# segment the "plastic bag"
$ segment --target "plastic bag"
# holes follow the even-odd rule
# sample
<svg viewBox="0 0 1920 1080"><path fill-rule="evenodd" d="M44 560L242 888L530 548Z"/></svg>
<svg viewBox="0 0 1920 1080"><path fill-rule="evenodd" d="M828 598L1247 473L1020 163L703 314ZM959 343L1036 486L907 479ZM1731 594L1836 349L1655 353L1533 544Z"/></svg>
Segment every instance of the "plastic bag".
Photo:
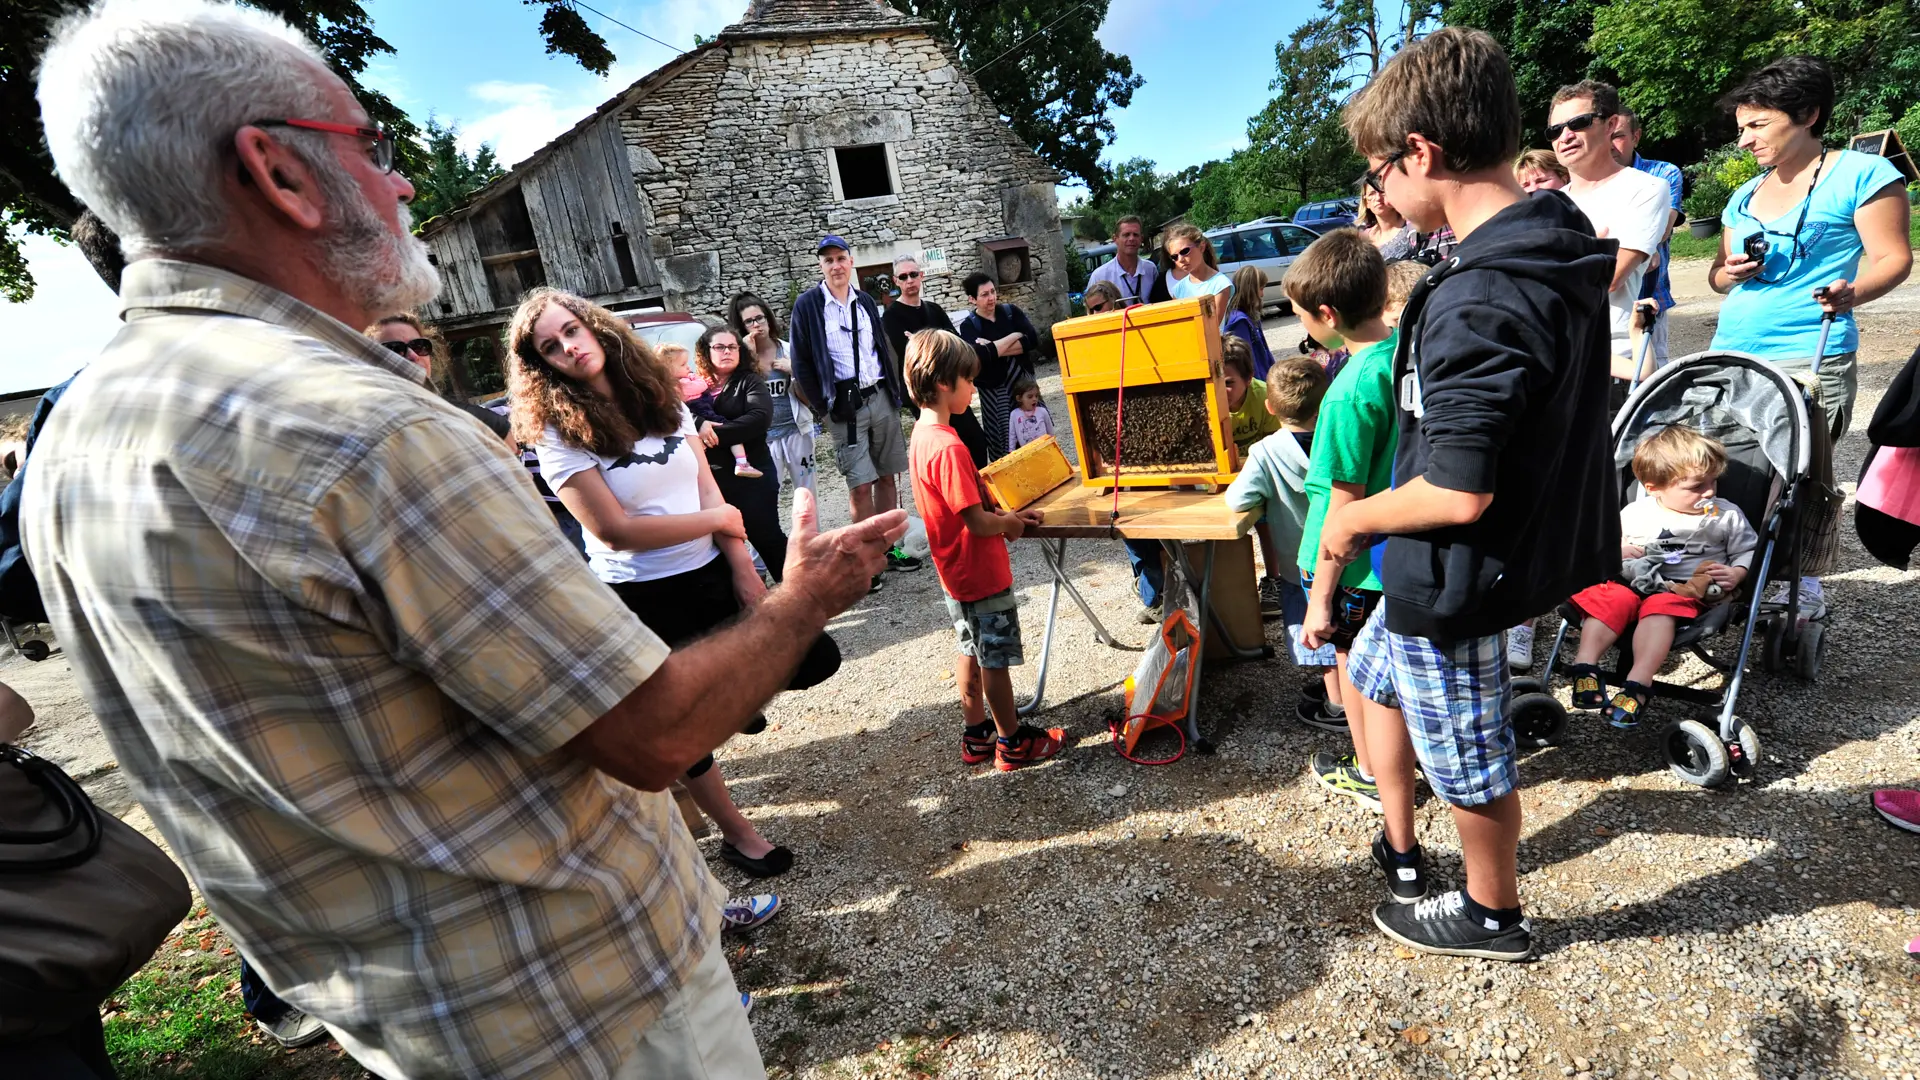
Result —
<svg viewBox="0 0 1920 1080"><path fill-rule="evenodd" d="M930 557L931 549L924 521L918 515L909 515L907 531L898 543L905 553L913 558L925 560Z"/></svg>

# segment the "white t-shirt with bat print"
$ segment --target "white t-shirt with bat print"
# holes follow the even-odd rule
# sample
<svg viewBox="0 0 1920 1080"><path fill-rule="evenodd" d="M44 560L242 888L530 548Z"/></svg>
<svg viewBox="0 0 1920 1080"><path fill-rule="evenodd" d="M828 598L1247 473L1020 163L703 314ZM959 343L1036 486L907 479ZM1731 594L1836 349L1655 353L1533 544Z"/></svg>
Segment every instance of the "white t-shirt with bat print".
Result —
<svg viewBox="0 0 1920 1080"><path fill-rule="evenodd" d="M610 458L564 442L557 430L549 426L536 449L543 476L556 493L573 476L596 468L622 508L631 516L693 514L702 510L698 481L702 454L692 414L682 405L680 412L681 426L673 435L640 438L628 453ZM698 569L719 555L711 534L670 547L644 551L625 551L611 548L589 528L585 530L585 545L590 567L603 582L617 583L655 580Z"/></svg>

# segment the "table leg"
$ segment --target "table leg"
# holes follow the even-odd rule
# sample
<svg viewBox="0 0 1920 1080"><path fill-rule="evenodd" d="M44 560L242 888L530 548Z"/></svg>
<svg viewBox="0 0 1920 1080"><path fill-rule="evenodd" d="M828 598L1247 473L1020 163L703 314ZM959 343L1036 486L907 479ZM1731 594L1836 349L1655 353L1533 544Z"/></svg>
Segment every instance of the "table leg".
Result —
<svg viewBox="0 0 1920 1080"><path fill-rule="evenodd" d="M1042 708L1053 635L1057 623L1058 601L1063 590L1092 625L1096 641L1110 647L1120 647L1076 589L1066 571L1064 556L1066 539L1041 541L1041 554L1053 578L1049 596L1048 612L1034 691L1030 699L1017 707L1017 714L1022 717L1032 716Z"/></svg>

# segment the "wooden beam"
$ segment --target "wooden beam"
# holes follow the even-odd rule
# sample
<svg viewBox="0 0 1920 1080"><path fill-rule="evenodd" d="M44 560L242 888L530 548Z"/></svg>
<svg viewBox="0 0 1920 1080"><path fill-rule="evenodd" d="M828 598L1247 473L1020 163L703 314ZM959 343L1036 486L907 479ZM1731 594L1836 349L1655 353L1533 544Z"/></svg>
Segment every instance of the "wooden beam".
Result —
<svg viewBox="0 0 1920 1080"><path fill-rule="evenodd" d="M513 262L526 258L540 256L541 252L538 248L483 256L479 259L482 264L490 266Z"/></svg>

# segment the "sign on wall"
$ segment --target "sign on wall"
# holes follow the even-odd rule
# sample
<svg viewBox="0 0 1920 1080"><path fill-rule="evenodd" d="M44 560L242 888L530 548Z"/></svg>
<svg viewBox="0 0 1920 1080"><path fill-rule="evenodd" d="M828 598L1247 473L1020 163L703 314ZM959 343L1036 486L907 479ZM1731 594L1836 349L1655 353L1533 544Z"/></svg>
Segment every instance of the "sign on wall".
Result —
<svg viewBox="0 0 1920 1080"><path fill-rule="evenodd" d="M927 248L923 250L921 262L923 272L929 275L944 275L951 273L945 252L943 248Z"/></svg>

